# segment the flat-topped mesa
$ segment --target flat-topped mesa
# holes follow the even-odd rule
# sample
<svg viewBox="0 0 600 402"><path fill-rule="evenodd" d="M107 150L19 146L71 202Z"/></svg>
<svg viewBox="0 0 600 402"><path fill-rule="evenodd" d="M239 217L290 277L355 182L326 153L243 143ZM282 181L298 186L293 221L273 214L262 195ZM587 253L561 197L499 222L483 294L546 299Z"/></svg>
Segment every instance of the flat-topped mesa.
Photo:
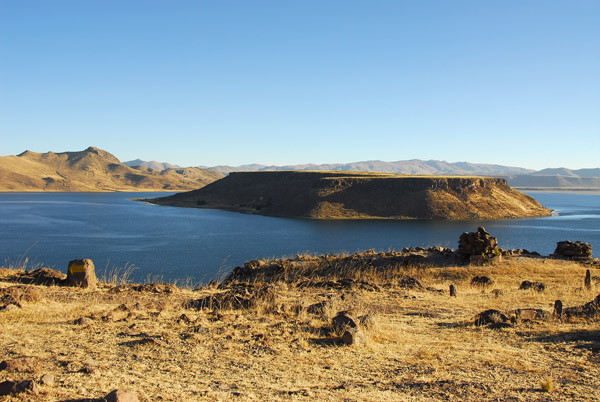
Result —
<svg viewBox="0 0 600 402"><path fill-rule="evenodd" d="M509 187L504 179L496 178L445 176L411 176L380 173L346 172L270 171L266 172L236 172L201 189L146 201L161 205L221 209L272 216L325 219L495 219L546 216L550 215L550 210L541 206L535 199Z"/></svg>

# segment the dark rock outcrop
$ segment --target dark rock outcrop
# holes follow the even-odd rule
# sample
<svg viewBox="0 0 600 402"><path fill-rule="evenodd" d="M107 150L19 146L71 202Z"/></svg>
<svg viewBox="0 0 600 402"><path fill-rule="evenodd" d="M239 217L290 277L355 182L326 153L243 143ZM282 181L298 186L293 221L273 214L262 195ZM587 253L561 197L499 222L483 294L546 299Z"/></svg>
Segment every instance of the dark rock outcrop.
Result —
<svg viewBox="0 0 600 402"><path fill-rule="evenodd" d="M592 257L592 247L588 242L575 241L575 242L566 240L568 241L561 241L557 242L557 246L552 256L558 257L567 258L582 258L586 259Z"/></svg>

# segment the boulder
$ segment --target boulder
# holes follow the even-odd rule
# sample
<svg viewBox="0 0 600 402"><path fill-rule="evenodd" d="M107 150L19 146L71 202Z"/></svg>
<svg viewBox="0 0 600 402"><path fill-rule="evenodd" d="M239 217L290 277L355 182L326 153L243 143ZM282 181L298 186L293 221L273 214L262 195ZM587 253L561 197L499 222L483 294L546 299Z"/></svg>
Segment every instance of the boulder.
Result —
<svg viewBox="0 0 600 402"><path fill-rule="evenodd" d="M88 259L77 259L69 262L66 283L67 285L93 289L97 286L97 279L95 273L95 268L92 260Z"/></svg>
<svg viewBox="0 0 600 402"><path fill-rule="evenodd" d="M33 371L35 365L32 359L25 357L18 358L5 360L0 363L0 371L4 370L12 372L29 372Z"/></svg>
<svg viewBox="0 0 600 402"><path fill-rule="evenodd" d="M360 327L366 330L371 329L377 326L377 319L375 314L373 313L369 313L358 317Z"/></svg>
<svg viewBox="0 0 600 402"><path fill-rule="evenodd" d="M356 321L348 311L340 311L332 320L332 327L335 332L340 332L344 331L349 328L356 328L357 326Z"/></svg>
<svg viewBox="0 0 600 402"><path fill-rule="evenodd" d="M563 312L563 304L561 300L556 300L554 304L553 312L553 316L558 319L562 318Z"/></svg>
<svg viewBox="0 0 600 402"><path fill-rule="evenodd" d="M596 318L600 317L600 293L592 301L580 306L570 307L563 309L563 314L568 317L575 317Z"/></svg>
<svg viewBox="0 0 600 402"><path fill-rule="evenodd" d="M516 322L531 321L545 321L550 318L551 314L543 310L539 309L527 308L517 309L513 311L514 317Z"/></svg>
<svg viewBox="0 0 600 402"><path fill-rule="evenodd" d="M102 400L104 402L139 402L139 400L136 393L132 391L120 389L116 389L111 392L105 396Z"/></svg>
<svg viewBox="0 0 600 402"><path fill-rule="evenodd" d="M15 394L18 392L17 387L18 383L14 381L3 381L5 382L0 382L0 396L10 395L11 394Z"/></svg>
<svg viewBox="0 0 600 402"><path fill-rule="evenodd" d="M592 286L592 282L591 271L588 269L587 268L584 281L584 285L586 289L591 290Z"/></svg>
<svg viewBox="0 0 600 402"><path fill-rule="evenodd" d="M495 282L492 278L485 276L476 276L472 278L471 282L471 286L477 286L485 288L495 283Z"/></svg>
<svg viewBox="0 0 600 402"><path fill-rule="evenodd" d="M538 292L544 292L546 288L545 284L541 282L536 281L532 282L533 281L524 280L520 285L519 290L526 290L530 289L534 290Z"/></svg>
<svg viewBox="0 0 600 402"><path fill-rule="evenodd" d="M345 345L354 346L361 346L367 343L367 339L363 332L356 328L349 328L345 330L342 336L342 341Z"/></svg>
<svg viewBox="0 0 600 402"><path fill-rule="evenodd" d="M55 377L54 375L50 373L45 373L47 374L42 375L40 379L40 384L48 386L53 386L55 383Z"/></svg>
<svg viewBox="0 0 600 402"><path fill-rule="evenodd" d="M0 296L7 295L12 296L16 301L21 302L23 301L28 302L36 302L42 300L42 295L40 291L34 287L23 285L18 285L6 288L0 289Z"/></svg>
<svg viewBox="0 0 600 402"><path fill-rule="evenodd" d="M16 281L24 283L42 285L61 285L65 282L67 275L59 271L48 268L42 268L32 271L28 271L18 278Z"/></svg>
<svg viewBox="0 0 600 402"><path fill-rule="evenodd" d="M484 227L479 227L476 232L466 232L461 235L458 242L458 254L468 259L472 255L478 255L488 257L493 257L499 253L497 238L495 237L491 237Z"/></svg>
<svg viewBox="0 0 600 402"><path fill-rule="evenodd" d="M509 318L504 314L501 311L493 309L489 309L478 314L475 318L474 322L475 326L481 326L490 324L507 323L509 322Z"/></svg>
<svg viewBox="0 0 600 402"><path fill-rule="evenodd" d="M592 258L592 247L589 243L585 242L577 241L574 242L570 241L559 241L555 250L553 256L571 258Z"/></svg>
<svg viewBox="0 0 600 402"><path fill-rule="evenodd" d="M5 381L0 383L0 396L7 395L16 394L28 391L34 395L37 395L39 391L36 383L32 380L25 380L20 382L12 381Z"/></svg>

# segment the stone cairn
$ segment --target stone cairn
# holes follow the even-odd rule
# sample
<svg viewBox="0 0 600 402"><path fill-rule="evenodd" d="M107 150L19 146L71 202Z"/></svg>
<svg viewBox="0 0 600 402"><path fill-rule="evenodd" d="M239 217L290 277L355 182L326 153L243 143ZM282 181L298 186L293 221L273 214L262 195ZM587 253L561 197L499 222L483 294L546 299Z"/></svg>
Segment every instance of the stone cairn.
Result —
<svg viewBox="0 0 600 402"><path fill-rule="evenodd" d="M459 237L458 246L458 255L462 257L465 260L469 259L472 263L481 264L485 259L489 259L500 255L500 251L498 247L497 237L491 237L484 227L479 227L476 232L465 232Z"/></svg>

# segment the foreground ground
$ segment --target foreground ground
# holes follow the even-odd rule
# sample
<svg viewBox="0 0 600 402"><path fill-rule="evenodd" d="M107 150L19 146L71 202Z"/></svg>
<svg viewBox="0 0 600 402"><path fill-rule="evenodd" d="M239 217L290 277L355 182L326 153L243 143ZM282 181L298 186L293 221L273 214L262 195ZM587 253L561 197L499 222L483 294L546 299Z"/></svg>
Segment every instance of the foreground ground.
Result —
<svg viewBox="0 0 600 402"><path fill-rule="evenodd" d="M161 285L139 287L104 284L94 291L57 286L26 285L39 291L41 296L21 301L22 309L0 311L0 360L27 358L19 370L0 370L0 380L38 380L45 374L53 374L55 382L39 386L38 396L27 392L10 396L0 396L0 401L76 401L102 397L115 388L133 389L142 401L312 401L530 401L597 400L600 383L600 326L598 318L527 320L499 329L473 325L475 315L490 308L506 312L519 308L537 308L551 313L554 300L561 299L565 306L581 305L594 299L600 291L583 287L586 267L573 262L517 257L489 267L394 267L394 275L364 277L365 281L344 282L332 277L321 283L293 280L248 286L232 283L228 289L210 287L194 290ZM355 317L369 315L362 327L368 342L361 346L344 346L330 323L333 316L340 310L350 310ZM546 291L517 290L523 280L544 282ZM471 278L480 275L491 277L496 282L486 288L471 286ZM224 293L233 294L233 307L218 307L219 298L203 298ZM17 285L5 280L16 273L5 269L0 275L0 289ZM424 287L411 287L400 278L415 277ZM457 297L448 296L449 284L457 285ZM600 270L591 268L596 283ZM308 307L324 300L322 308ZM214 304L189 303L200 299Z"/></svg>

